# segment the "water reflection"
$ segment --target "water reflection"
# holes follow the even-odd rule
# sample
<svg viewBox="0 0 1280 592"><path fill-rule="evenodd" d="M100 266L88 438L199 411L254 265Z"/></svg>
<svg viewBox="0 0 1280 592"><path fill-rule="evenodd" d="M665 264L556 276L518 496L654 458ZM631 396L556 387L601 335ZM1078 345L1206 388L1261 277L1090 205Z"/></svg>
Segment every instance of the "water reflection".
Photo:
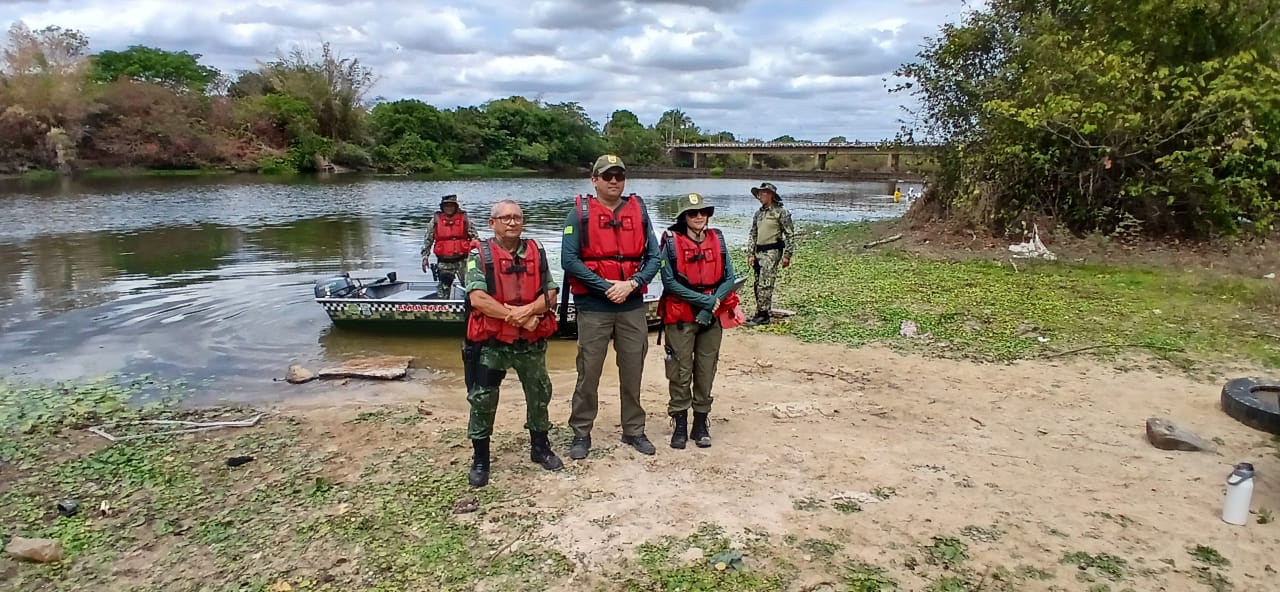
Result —
<svg viewBox="0 0 1280 592"><path fill-rule="evenodd" d="M356 275L379 276L394 270L404 279L422 278L418 247L443 194L456 193L485 236L490 205L504 197L520 200L527 219L526 235L543 241L552 260L558 260L562 225L575 195L592 190L586 179L507 179L438 181L349 177L315 178L292 182L260 178L218 177L183 179L119 179L0 185L0 204L13 222L0 228L0 371L67 379L110 372L144 372L200 378L215 377L220 388L263 388L291 362L319 367L357 355L400 354L415 356L414 367L435 369L448 381L460 370L457 336L375 335L335 329L311 297L313 280L347 271ZM643 196L658 229L670 225L680 195L699 192L717 207L715 223L734 244L743 242L758 203L747 191L755 182L718 179L632 179L626 190ZM827 222L901 215L907 204L893 204L888 184L790 182L779 184L785 202L798 222ZM554 343L549 359L553 371L573 369L574 342Z"/></svg>
<svg viewBox="0 0 1280 592"><path fill-rule="evenodd" d="M251 229L246 232L246 241L257 249L297 261L321 262L345 268L355 262L365 261L370 258L372 229L369 220L353 218L328 216L299 219L289 223Z"/></svg>

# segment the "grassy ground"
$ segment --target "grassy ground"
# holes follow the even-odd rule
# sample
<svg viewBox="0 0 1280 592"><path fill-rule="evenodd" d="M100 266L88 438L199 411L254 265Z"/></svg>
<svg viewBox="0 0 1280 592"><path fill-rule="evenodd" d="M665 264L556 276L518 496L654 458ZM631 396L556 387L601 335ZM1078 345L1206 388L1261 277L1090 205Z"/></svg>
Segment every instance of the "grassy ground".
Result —
<svg viewBox="0 0 1280 592"><path fill-rule="evenodd" d="M855 224L807 230L792 267L782 272L774 306L797 311L795 319L765 329L815 341L833 341L855 346L875 341L933 354L999 361L1050 356L1088 346L1087 354L1108 356L1140 349L1190 369L1218 364L1280 366L1280 280L1226 275L1210 271L1130 264L1116 266L1040 261L995 261L985 258L937 258L911 252L892 243L865 250L862 245L883 235L883 227L871 224ZM899 336L903 321L914 321L923 340Z"/></svg>
<svg viewBox="0 0 1280 592"><path fill-rule="evenodd" d="M305 432L296 420L278 417L263 427L236 434L150 438L107 445L107 441L65 430L97 422L176 415L163 405L140 410L123 405L137 388L101 382L61 389L0 386L0 429L20 435L1 449L5 465L0 481L0 539L15 535L61 539L70 560L44 567L5 561L0 570L19 590L80 589L91 585L127 589L130 582L151 589L185 589L202 576L214 590L267 590L284 580L303 590L398 590L427 580L440 585L417 589L462 590L478 577L512 581L510 589L535 589L563 569L563 559L533 547L495 557L496 543L480 541L481 524L458 521L452 509L468 494L463 473L440 465L416 448L370 451L375 459L356 477L340 483L325 471L334 451L325 449L325 435ZM197 420L243 419L246 410L184 411L179 416ZM419 418L412 416L390 418L375 414L353 420L361 424L389 421L410 428ZM76 499L81 509L74 517L59 517L53 508L61 499ZM260 458L243 467L229 468L224 460L250 449ZM476 501L492 507L505 496L497 488L481 493ZM358 556L370 573L340 573L344 564ZM317 556L328 560L323 569L306 569ZM517 527L521 518L512 516L506 526Z"/></svg>
<svg viewBox="0 0 1280 592"><path fill-rule="evenodd" d="M68 559L45 566L0 558L0 578L13 590L259 590L473 590L478 579L494 590L543 590L572 571L564 555L525 538L544 518L564 509L538 507L536 500L493 485L477 493L466 485L465 471L449 451L464 439L458 429L423 438L419 412L371 411L322 430L296 417L277 416L252 429L108 442L83 431L92 424L153 418L201 421L239 420L253 414L248 409L184 410L168 404L130 405L151 383L105 380L76 385L32 386L0 381L0 430L18 436L0 446L0 541L16 536L61 540ZM703 524L684 539L665 538L641 544L635 559L619 562L598 589L782 590L786 564L742 571L729 539L712 524ZM352 453L333 445L336 430L388 445L355 453L363 459L361 467L334 467L336 457ZM724 566L682 564L675 556L695 544ZM250 450L257 456L252 462L232 469L225 460ZM75 516L60 516L56 504L69 498L80 506ZM139 432L124 426L110 430L116 436ZM500 433L503 443L519 442L519 437Z"/></svg>

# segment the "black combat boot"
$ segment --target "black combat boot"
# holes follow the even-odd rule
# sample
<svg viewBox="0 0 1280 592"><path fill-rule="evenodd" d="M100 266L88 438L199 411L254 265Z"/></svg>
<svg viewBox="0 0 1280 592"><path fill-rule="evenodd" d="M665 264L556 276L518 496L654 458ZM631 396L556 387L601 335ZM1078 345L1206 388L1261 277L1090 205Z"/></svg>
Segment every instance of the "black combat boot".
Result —
<svg viewBox="0 0 1280 592"><path fill-rule="evenodd" d="M685 449L689 435L687 422L688 416L688 409L682 411L670 413L674 423L674 429L671 438L670 447L677 449Z"/></svg>
<svg viewBox="0 0 1280 592"><path fill-rule="evenodd" d="M701 413L694 411L694 421L690 436L699 448L711 447L711 437L709 432L708 419L708 413Z"/></svg>
<svg viewBox="0 0 1280 592"><path fill-rule="evenodd" d="M469 482L472 487L483 487L488 484L490 467L490 440L486 438L484 439L473 439L473 459L469 474Z"/></svg>
<svg viewBox="0 0 1280 592"><path fill-rule="evenodd" d="M558 471L563 468L563 464L561 460L551 449L547 432L530 431L531 454L530 455L531 460L539 464L545 469L551 471Z"/></svg>

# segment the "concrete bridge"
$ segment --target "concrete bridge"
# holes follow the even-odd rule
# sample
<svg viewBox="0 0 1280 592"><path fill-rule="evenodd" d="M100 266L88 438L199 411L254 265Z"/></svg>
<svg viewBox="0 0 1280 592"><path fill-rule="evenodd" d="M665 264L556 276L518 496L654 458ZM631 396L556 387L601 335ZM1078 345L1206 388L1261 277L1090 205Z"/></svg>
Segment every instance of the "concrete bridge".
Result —
<svg viewBox="0 0 1280 592"><path fill-rule="evenodd" d="M885 155L890 170L898 172L900 157L905 154L912 155L926 154L942 147L941 145L925 144L895 145L877 142L858 142L727 142L705 143L671 143L667 145L668 151L674 153L680 152L691 154L693 159L693 168L699 168L700 155L744 153L748 154L749 160L748 168L754 168L755 154L814 154L817 170L826 170L826 163L828 154L860 154Z"/></svg>

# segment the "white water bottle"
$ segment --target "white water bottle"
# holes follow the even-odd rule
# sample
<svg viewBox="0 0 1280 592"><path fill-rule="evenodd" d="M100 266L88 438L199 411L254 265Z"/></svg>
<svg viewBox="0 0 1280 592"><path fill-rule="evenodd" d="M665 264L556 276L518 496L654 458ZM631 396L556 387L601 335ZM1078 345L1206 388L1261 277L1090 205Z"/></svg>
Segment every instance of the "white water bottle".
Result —
<svg viewBox="0 0 1280 592"><path fill-rule="evenodd" d="M1254 466L1249 463L1240 463L1235 466L1233 472L1227 477L1227 489L1221 518L1228 523L1238 525L1245 525L1248 521L1251 498L1254 486Z"/></svg>

